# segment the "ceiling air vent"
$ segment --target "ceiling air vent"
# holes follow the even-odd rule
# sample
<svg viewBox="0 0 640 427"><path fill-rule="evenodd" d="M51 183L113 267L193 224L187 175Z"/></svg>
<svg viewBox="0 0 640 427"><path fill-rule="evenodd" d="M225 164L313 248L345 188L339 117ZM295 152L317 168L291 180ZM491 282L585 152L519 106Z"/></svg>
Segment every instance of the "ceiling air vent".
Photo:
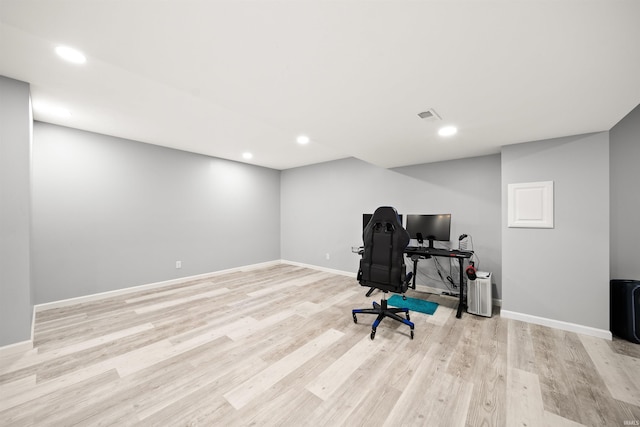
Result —
<svg viewBox="0 0 640 427"><path fill-rule="evenodd" d="M429 109L429 110L419 113L418 116L422 119L430 121L439 120L440 120L440 116L436 113L434 109Z"/></svg>

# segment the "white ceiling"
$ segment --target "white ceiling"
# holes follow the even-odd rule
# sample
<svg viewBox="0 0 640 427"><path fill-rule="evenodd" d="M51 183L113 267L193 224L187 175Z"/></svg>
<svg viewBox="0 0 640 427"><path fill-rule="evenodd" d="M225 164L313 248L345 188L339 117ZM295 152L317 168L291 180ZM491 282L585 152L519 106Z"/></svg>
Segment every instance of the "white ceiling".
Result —
<svg viewBox="0 0 640 427"><path fill-rule="evenodd" d="M137 0L103 1L68 0L0 0L0 74L30 83L34 107L43 102L67 107L73 116L59 119L34 110L37 120L278 169L283 169L352 156L385 168L496 153L502 145L610 129L640 102L640 1L597 0L529 1L522 0L372 1L287 1ZM61 61L53 51L60 44L72 46L86 53L88 63L78 66ZM445 140L435 132L443 124L455 124L460 132ZM443 120L431 123L418 118L417 113L433 108ZM302 147L294 141L298 134L309 134L312 143ZM254 159L245 162L240 155L251 150Z"/></svg>

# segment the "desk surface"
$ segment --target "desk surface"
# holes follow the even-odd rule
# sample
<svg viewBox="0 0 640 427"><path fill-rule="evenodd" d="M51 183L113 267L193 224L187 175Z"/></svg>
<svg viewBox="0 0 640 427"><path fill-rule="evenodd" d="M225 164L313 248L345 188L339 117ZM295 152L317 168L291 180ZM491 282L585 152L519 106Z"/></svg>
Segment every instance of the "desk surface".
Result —
<svg viewBox="0 0 640 427"><path fill-rule="evenodd" d="M434 248L425 247L421 246L407 246L403 252L408 255L429 256L454 257L459 258L470 258L475 253L472 251L467 251L456 249ZM352 252L362 255L365 247L361 246L356 249L356 247L352 247Z"/></svg>
<svg viewBox="0 0 640 427"><path fill-rule="evenodd" d="M464 258L469 258L473 255L473 251L467 251L456 249L435 248L431 248L422 246L407 246L404 251L406 254L413 255L422 255L459 257Z"/></svg>

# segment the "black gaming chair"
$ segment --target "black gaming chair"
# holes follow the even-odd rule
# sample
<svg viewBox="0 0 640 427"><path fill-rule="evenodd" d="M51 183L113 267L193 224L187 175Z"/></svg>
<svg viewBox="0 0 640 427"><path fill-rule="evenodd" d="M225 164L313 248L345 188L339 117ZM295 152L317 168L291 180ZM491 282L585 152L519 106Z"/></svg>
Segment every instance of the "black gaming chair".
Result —
<svg viewBox="0 0 640 427"><path fill-rule="evenodd" d="M410 320L408 308L388 308L386 298L386 292L400 293L404 294L407 290L412 273L407 274L404 262L404 251L410 240L408 232L403 228L396 210L391 207L379 207L375 212L363 232L364 249L357 277L360 284L367 287L381 289L384 293L380 304L373 302L373 308L352 310L353 321L357 323L357 314L361 313L370 314L376 314L377 318L372 325L371 337L372 341L375 336L377 326L386 316L410 326L410 338L414 338L414 325ZM399 316L399 312L405 312L406 319Z"/></svg>

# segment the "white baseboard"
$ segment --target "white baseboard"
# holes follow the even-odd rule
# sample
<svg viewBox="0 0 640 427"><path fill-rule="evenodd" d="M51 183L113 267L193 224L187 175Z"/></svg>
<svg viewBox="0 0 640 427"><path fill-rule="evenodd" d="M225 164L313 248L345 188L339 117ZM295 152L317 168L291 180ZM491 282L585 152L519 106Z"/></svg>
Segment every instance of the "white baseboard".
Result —
<svg viewBox="0 0 640 427"><path fill-rule="evenodd" d="M437 295L441 295L444 293L451 293L448 289L433 287L425 285L422 285L417 283L416 286L416 291L421 291L426 292ZM458 298L458 296L455 296L451 295L452 298Z"/></svg>
<svg viewBox="0 0 640 427"><path fill-rule="evenodd" d="M424 285L416 284L416 290L419 291L423 291L431 293L438 295L440 295L444 292L450 292L449 290L442 288L437 288ZM494 306L501 307L502 305L502 299L492 298L492 305ZM454 298L458 298L457 296Z"/></svg>
<svg viewBox="0 0 640 427"><path fill-rule="evenodd" d="M3 346L0 346L0 357L17 353L23 353L33 348L33 339L34 329L36 322L36 313L41 311L48 310L86 302L95 301L120 295L124 295L149 289L160 288L191 280L203 279L237 271L248 271L271 266L281 264L281 260L275 260L255 264L251 264L240 267L229 268L225 270L220 270L209 273L200 274L143 285L135 286L87 295L39 304L33 306L33 312L31 320L31 339Z"/></svg>
<svg viewBox="0 0 640 427"><path fill-rule="evenodd" d="M10 344L2 346L0 346L0 358L20 353L23 353L33 349L34 335L35 313L35 306L32 312L32 318L30 335L30 339L23 341Z"/></svg>
<svg viewBox="0 0 640 427"><path fill-rule="evenodd" d="M331 273L342 275L355 278L357 277L357 273L333 269L315 265L302 263L294 261L285 260L281 260L282 263L296 266L308 268ZM421 291L427 292L435 294L442 294L442 292L447 292L447 290L442 288L437 288L424 285L416 284L416 290ZM492 301L493 306L502 307L502 300L500 299L493 298Z"/></svg>
<svg viewBox="0 0 640 427"><path fill-rule="evenodd" d="M302 263L293 261L285 260L279 260L284 264L308 268L325 272L346 276L356 278L358 273L344 271L320 266Z"/></svg>
<svg viewBox="0 0 640 427"><path fill-rule="evenodd" d="M77 297L35 305L33 310L37 312L41 311L94 301L116 296L123 295L139 291L164 287L193 280L198 280L238 271L246 271L281 264L280 260L276 260L266 262L238 267L206 273L178 278L165 281L141 285Z"/></svg>
<svg viewBox="0 0 640 427"><path fill-rule="evenodd" d="M356 272L346 271L281 259L238 267L148 284L88 295L35 305L33 311L31 334L32 339L0 347L0 357L31 350L33 346L35 318L36 312L118 296L149 289L160 288L192 280L198 280L238 271L246 271L281 264L286 264L313 269L326 272L356 278ZM605 339L612 340L611 332L586 326L514 312L501 310L500 317L517 320ZM444 289L418 285L418 290L423 290L434 293L440 294ZM501 306L502 300L493 299L493 305Z"/></svg>
<svg viewBox="0 0 640 427"><path fill-rule="evenodd" d="M612 333L609 331L586 326L562 321L551 319L505 310L501 310L500 315L501 317L554 328L567 331L595 337L610 340L612 340Z"/></svg>
<svg viewBox="0 0 640 427"><path fill-rule="evenodd" d="M7 345L3 346L0 346L0 359L4 357L26 352L33 348L33 339Z"/></svg>
<svg viewBox="0 0 640 427"><path fill-rule="evenodd" d="M599 329L577 324L539 317L505 310L500 310L500 316L504 318L523 321L526 322L554 328L605 339L612 340L612 335L610 331ZM285 260L280 260L283 263L333 273L356 278L356 273L342 271L314 265ZM419 292L421 290L437 294L441 294L445 289L431 287L418 284L416 288ZM502 307L502 300L494 298L492 300L493 306Z"/></svg>

